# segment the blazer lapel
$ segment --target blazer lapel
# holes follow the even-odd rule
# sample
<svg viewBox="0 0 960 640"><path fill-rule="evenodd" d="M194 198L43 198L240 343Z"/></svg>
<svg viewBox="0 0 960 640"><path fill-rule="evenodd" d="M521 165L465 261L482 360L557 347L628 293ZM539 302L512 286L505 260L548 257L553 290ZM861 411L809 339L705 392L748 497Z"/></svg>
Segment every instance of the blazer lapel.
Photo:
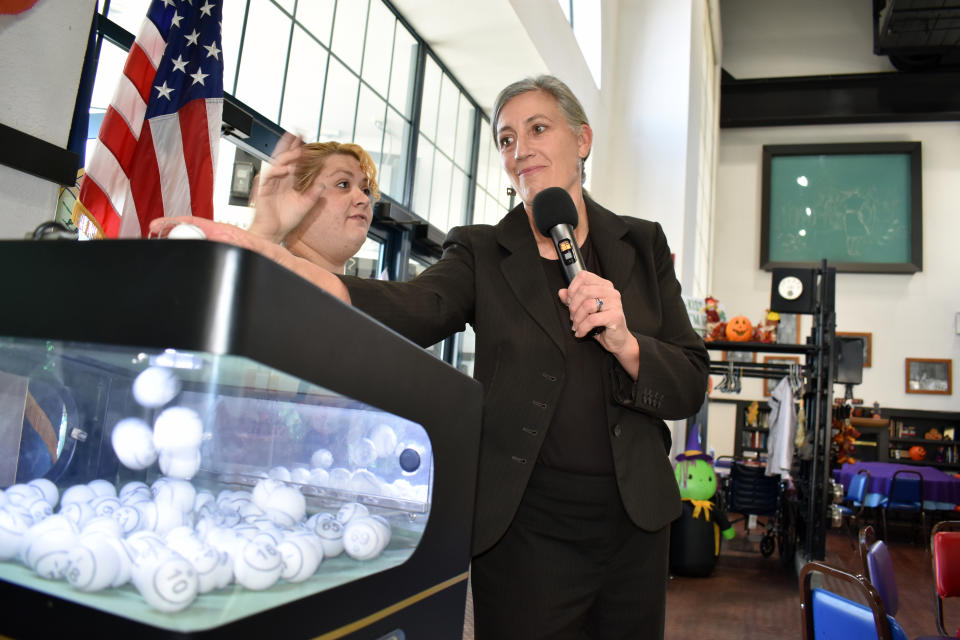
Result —
<svg viewBox="0 0 960 640"><path fill-rule="evenodd" d="M497 226L497 237L499 242L509 253L501 262L501 271L522 307L564 352L563 339L563 328L557 313L554 300L555 292L551 291L541 266L539 253L522 203L508 213Z"/></svg>
<svg viewBox="0 0 960 640"><path fill-rule="evenodd" d="M637 258L636 249L632 244L623 240L628 230L626 225L619 217L608 211L588 198L585 199L590 228L589 233L605 278L611 281L616 289L623 292L627 286Z"/></svg>

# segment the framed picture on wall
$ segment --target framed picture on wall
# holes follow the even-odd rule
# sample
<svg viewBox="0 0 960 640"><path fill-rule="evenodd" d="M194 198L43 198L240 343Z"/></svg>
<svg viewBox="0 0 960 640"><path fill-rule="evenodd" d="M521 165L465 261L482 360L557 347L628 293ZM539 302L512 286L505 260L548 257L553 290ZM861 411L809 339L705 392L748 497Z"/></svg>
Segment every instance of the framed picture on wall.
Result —
<svg viewBox="0 0 960 640"><path fill-rule="evenodd" d="M780 364L787 365L794 364L799 366L799 356L778 356L764 356L763 360L764 364ZM770 396L773 390L779 382L781 378L763 378L763 393L764 397ZM784 373L784 377L787 377L788 373Z"/></svg>
<svg viewBox="0 0 960 640"><path fill-rule="evenodd" d="M837 331L836 336L841 337L859 338L863 343L863 368L871 367L872 339L872 333L868 332L843 332Z"/></svg>
<svg viewBox="0 0 960 640"><path fill-rule="evenodd" d="M919 394L931 394L952 395L952 359L906 358L906 393Z"/></svg>
<svg viewBox="0 0 960 640"><path fill-rule="evenodd" d="M723 351L723 360L727 362L752 363L756 362L756 352L748 351Z"/></svg>
<svg viewBox="0 0 960 640"><path fill-rule="evenodd" d="M825 259L840 272L887 273L914 273L922 270L921 147L920 142L884 142L876 143L769 145L763 146L760 268L766 270L782 267L816 267Z"/></svg>
<svg viewBox="0 0 960 640"><path fill-rule="evenodd" d="M800 335L800 318L799 314L783 313L779 313L780 318L777 327L776 343L783 344L800 344L801 340Z"/></svg>

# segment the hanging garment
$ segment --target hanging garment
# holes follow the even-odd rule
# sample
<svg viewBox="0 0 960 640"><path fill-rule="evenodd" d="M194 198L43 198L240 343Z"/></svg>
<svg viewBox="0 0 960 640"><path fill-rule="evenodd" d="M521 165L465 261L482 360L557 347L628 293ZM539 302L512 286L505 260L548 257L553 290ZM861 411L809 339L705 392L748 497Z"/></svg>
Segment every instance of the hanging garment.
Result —
<svg viewBox="0 0 960 640"><path fill-rule="evenodd" d="M797 418L794 410L793 393L788 378L784 377L777 384L768 403L771 408L769 420L768 453L767 465L765 473L769 476L779 475L783 478L789 478L794 449L794 439L797 426Z"/></svg>

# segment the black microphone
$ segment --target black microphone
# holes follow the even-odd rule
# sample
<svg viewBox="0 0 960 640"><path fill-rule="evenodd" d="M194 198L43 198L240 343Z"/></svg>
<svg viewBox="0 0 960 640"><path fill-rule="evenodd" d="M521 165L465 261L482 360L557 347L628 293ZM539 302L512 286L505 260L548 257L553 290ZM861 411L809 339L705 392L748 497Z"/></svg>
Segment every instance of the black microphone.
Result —
<svg viewBox="0 0 960 640"><path fill-rule="evenodd" d="M535 225L541 234L552 238L568 284L581 271L585 269L584 262L575 238L574 230L578 222L578 214L575 204L567 191L560 187L549 187L541 191L534 197L532 205Z"/></svg>
<svg viewBox="0 0 960 640"><path fill-rule="evenodd" d="M540 233L552 238L568 285L578 273L586 268L573 231L578 223L578 215L576 207L569 193L561 187L549 187L539 192L534 198L532 204L535 224ZM605 327L601 325L594 328L584 337L588 338L604 331Z"/></svg>

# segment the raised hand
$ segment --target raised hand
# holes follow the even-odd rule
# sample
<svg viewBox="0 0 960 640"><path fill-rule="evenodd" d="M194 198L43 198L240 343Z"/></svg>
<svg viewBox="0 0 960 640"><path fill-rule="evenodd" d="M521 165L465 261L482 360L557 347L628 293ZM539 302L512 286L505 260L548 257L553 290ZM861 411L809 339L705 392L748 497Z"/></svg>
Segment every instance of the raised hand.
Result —
<svg viewBox="0 0 960 640"><path fill-rule="evenodd" d="M281 243L291 231L296 228L321 197L325 186L317 179L302 192L296 189L296 169L302 153L304 143L302 139L289 133L285 133L275 148L269 165L265 165L261 173L255 204L256 208L255 216L248 231L253 234L277 243Z"/></svg>

